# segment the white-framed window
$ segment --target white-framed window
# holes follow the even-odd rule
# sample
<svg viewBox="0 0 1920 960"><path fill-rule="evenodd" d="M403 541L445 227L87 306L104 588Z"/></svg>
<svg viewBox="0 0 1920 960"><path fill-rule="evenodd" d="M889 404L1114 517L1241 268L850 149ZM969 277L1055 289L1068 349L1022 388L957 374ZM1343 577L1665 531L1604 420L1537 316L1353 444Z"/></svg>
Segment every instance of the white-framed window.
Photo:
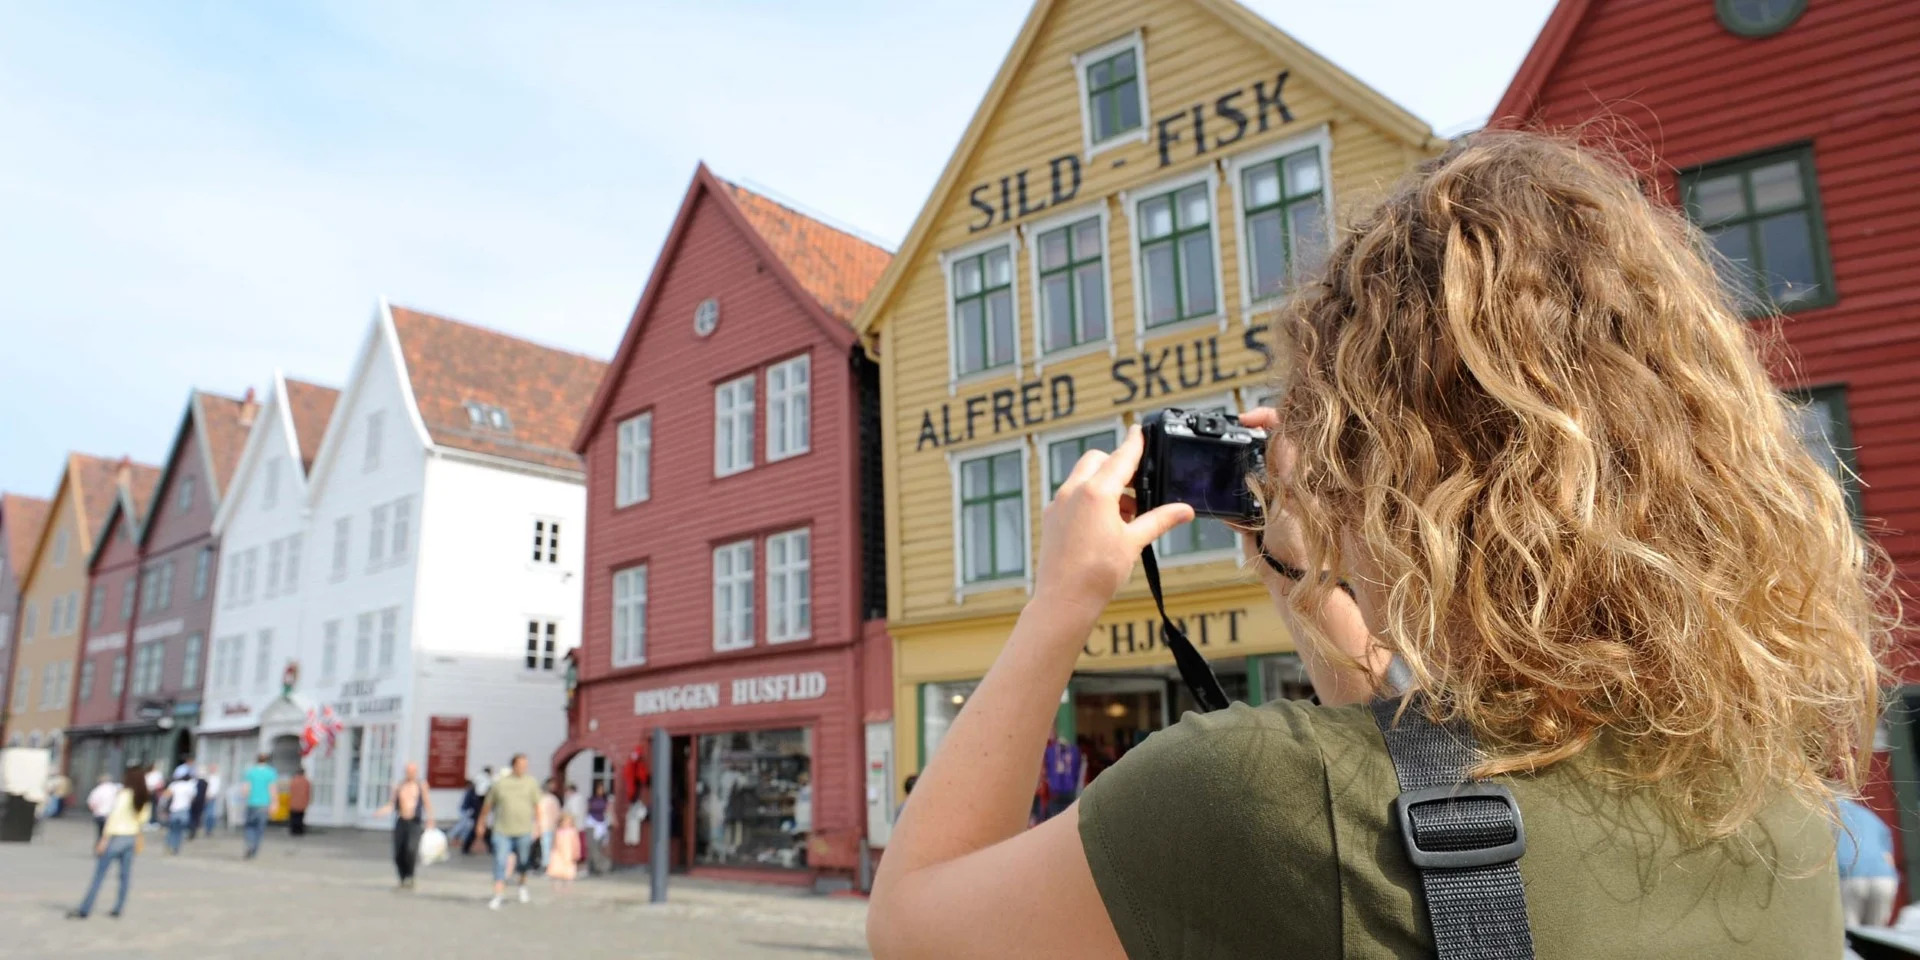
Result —
<svg viewBox="0 0 1920 960"><path fill-rule="evenodd" d="M187 639L181 671L181 688L190 690L196 688L200 681L200 669L205 639L203 634L195 633Z"/></svg>
<svg viewBox="0 0 1920 960"><path fill-rule="evenodd" d="M138 645L135 650L132 693L136 696L152 695L160 690L164 661L164 643L159 640Z"/></svg>
<svg viewBox="0 0 1920 960"><path fill-rule="evenodd" d="M617 667L637 665L645 662L648 594L648 568L644 564L616 571L613 576L613 627L612 664Z"/></svg>
<svg viewBox="0 0 1920 960"><path fill-rule="evenodd" d="M272 629L262 629L257 634L256 658L253 684L258 689L263 690L267 688L272 668L273 646L274 637Z"/></svg>
<svg viewBox="0 0 1920 960"><path fill-rule="evenodd" d="M271 598L279 593L283 567L285 546L284 540L276 539L268 544L267 572L264 591L265 596Z"/></svg>
<svg viewBox="0 0 1920 960"><path fill-rule="evenodd" d="M1201 517L1177 527L1155 541L1156 554L1161 558L1178 563L1183 558L1216 559L1221 556L1233 553L1238 546L1235 531L1225 521L1209 517ZM1230 395L1193 403L1189 406L1183 405L1183 409L1234 415L1238 413L1236 396Z"/></svg>
<svg viewBox="0 0 1920 960"><path fill-rule="evenodd" d="M1216 317L1222 310L1218 249L1214 226L1216 205L1213 169L1209 167L1200 172L1123 195L1133 228L1137 311L1136 335L1142 337L1150 330L1179 323Z"/></svg>
<svg viewBox="0 0 1920 960"><path fill-rule="evenodd" d="M95 663L91 658L81 662L79 676L78 688L76 700L81 703L89 702L93 693L95 674Z"/></svg>
<svg viewBox="0 0 1920 960"><path fill-rule="evenodd" d="M1111 341L1111 294L1107 279L1108 228L1105 203L1038 221L1030 227L1029 257L1034 283L1035 348L1043 363L1050 355Z"/></svg>
<svg viewBox="0 0 1920 960"><path fill-rule="evenodd" d="M374 471L379 467L383 442L384 411L375 411L367 415L365 422L365 443L363 455L363 470L367 472Z"/></svg>
<svg viewBox="0 0 1920 960"><path fill-rule="evenodd" d="M366 725L364 733L365 770L359 781L367 786L359 792L363 811L371 811L385 805L390 798L393 781L393 770L397 738L397 724Z"/></svg>
<svg viewBox="0 0 1920 960"><path fill-rule="evenodd" d="M767 584L768 642L773 643L803 640L811 637L811 572L810 529L800 529L767 537Z"/></svg>
<svg viewBox="0 0 1920 960"><path fill-rule="evenodd" d="M290 593L297 590L300 570L300 561L303 542L303 535L296 533L285 538L285 563L281 589L283 593Z"/></svg>
<svg viewBox="0 0 1920 960"><path fill-rule="evenodd" d="M273 509L277 504L284 457L275 456L267 461L264 466L262 498L262 509L267 510Z"/></svg>
<svg viewBox="0 0 1920 960"><path fill-rule="evenodd" d="M557 650L557 624L553 619L535 619L527 620L525 669L550 672L555 669Z"/></svg>
<svg viewBox="0 0 1920 960"><path fill-rule="evenodd" d="M241 651L245 639L238 635L218 638L214 640L208 680L208 686L218 689L233 689L239 686L241 667Z"/></svg>
<svg viewBox="0 0 1920 960"><path fill-rule="evenodd" d="M30 664L21 667L15 679L15 687L12 702L19 708L15 711L26 709L30 701L34 669ZM120 693L116 686L114 696L118 697Z"/></svg>
<svg viewBox="0 0 1920 960"><path fill-rule="evenodd" d="M1027 467L1027 445L1023 439L950 456L955 508L957 586L1024 579L1029 569Z"/></svg>
<svg viewBox="0 0 1920 960"><path fill-rule="evenodd" d="M383 672L392 669L396 654L399 607L390 607L379 611L379 626L378 667Z"/></svg>
<svg viewBox="0 0 1920 960"><path fill-rule="evenodd" d="M948 292L951 379L957 380L1020 363L1016 304L1017 278L1013 265L1016 236L1010 233L953 250L942 256Z"/></svg>
<svg viewBox="0 0 1920 960"><path fill-rule="evenodd" d="M1114 451L1125 428L1117 419L1107 424L1094 426L1081 425L1052 432L1035 438L1044 458L1045 482L1049 502L1083 455L1089 450Z"/></svg>
<svg viewBox="0 0 1920 960"><path fill-rule="evenodd" d="M196 479L194 475L189 473L182 476L177 492L177 508L183 512L191 509L194 502Z"/></svg>
<svg viewBox="0 0 1920 960"><path fill-rule="evenodd" d="M334 520L331 565L331 577L336 580L343 578L347 573L350 536L350 517L340 517Z"/></svg>
<svg viewBox="0 0 1920 960"><path fill-rule="evenodd" d="M368 564L370 568L379 565L383 560L387 546L389 504L381 504L371 508L368 547Z"/></svg>
<svg viewBox="0 0 1920 960"><path fill-rule="evenodd" d="M623 421L618 425L615 501L616 508L650 499L650 459L652 440L652 414L650 410Z"/></svg>
<svg viewBox="0 0 1920 960"><path fill-rule="evenodd" d="M536 517L533 522L532 562L539 564L558 564L558 545L560 533L560 523L557 519Z"/></svg>
<svg viewBox="0 0 1920 960"><path fill-rule="evenodd" d="M212 585L212 573L216 550L210 546L202 548L196 555L193 582L193 596L195 600L204 599Z"/></svg>
<svg viewBox="0 0 1920 960"><path fill-rule="evenodd" d="M252 547L243 552L240 557L240 574L241 580L240 603L251 603L254 598L258 568L259 547Z"/></svg>
<svg viewBox="0 0 1920 960"><path fill-rule="evenodd" d="M1136 31L1076 55L1072 59L1079 87L1084 151L1088 157L1119 145L1146 141L1148 137L1149 104L1142 32Z"/></svg>
<svg viewBox="0 0 1920 960"><path fill-rule="evenodd" d="M370 612L359 614L356 619L356 634L354 668L356 675L364 675L372 671L375 622L375 614Z"/></svg>
<svg viewBox="0 0 1920 960"><path fill-rule="evenodd" d="M64 688L66 671L71 669L72 661L60 661L48 665L44 670L41 694L41 710L50 709L65 702Z"/></svg>
<svg viewBox="0 0 1920 960"><path fill-rule="evenodd" d="M1242 302L1250 306L1276 300L1292 287L1297 278L1308 275L1323 263L1331 242L1331 139L1325 127L1234 158L1228 170L1240 240L1238 254Z"/></svg>
<svg viewBox="0 0 1920 960"><path fill-rule="evenodd" d="M725 476L748 470L753 464L754 375L749 374L718 386L715 392L715 476Z"/></svg>
<svg viewBox="0 0 1920 960"><path fill-rule="evenodd" d="M751 539L716 547L713 553L713 642L715 650L724 651L752 647L754 640L754 545Z"/></svg>
<svg viewBox="0 0 1920 960"><path fill-rule="evenodd" d="M392 537L388 559L397 561L407 556L410 546L411 508L411 496L396 499L392 504Z"/></svg>
<svg viewBox="0 0 1920 960"><path fill-rule="evenodd" d="M339 646L341 622L338 618L324 622L320 670L320 678L322 682L331 682L338 676Z"/></svg>
<svg viewBox="0 0 1920 960"><path fill-rule="evenodd" d="M136 575L129 575L121 584L121 620L126 621L131 619L133 615L138 592L136 588Z"/></svg>
<svg viewBox="0 0 1920 960"><path fill-rule="evenodd" d="M769 462L808 452L810 445L810 356L802 355L770 366L767 371L768 386L767 390L768 422L766 455Z"/></svg>
<svg viewBox="0 0 1920 960"><path fill-rule="evenodd" d="M35 602L29 601L25 604L22 621L22 643L29 643L34 640L37 626L37 608ZM131 614L129 610L123 617Z"/></svg>
<svg viewBox="0 0 1920 960"><path fill-rule="evenodd" d="M52 560L54 566L59 567L65 565L69 539L69 530L62 528L56 532L54 543Z"/></svg>
<svg viewBox="0 0 1920 960"><path fill-rule="evenodd" d="M97 629L103 619L107 588L105 583L97 583L93 586L88 606L88 626L89 630ZM5 637L4 632L0 630L0 645L4 644Z"/></svg>
<svg viewBox="0 0 1920 960"><path fill-rule="evenodd" d="M227 684L230 689L238 690L242 686L245 667L245 654L246 644L244 635L236 635L230 638L231 648L227 672Z"/></svg>

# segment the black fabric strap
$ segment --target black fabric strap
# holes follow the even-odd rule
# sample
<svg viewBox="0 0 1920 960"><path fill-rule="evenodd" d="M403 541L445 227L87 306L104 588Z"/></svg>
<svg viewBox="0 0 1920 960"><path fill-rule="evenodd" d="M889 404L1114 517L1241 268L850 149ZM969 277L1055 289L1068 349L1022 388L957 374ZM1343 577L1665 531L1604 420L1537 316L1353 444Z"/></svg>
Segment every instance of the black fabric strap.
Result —
<svg viewBox="0 0 1920 960"><path fill-rule="evenodd" d="M1400 700L1376 699L1370 706L1387 745L1402 793L1396 801L1396 821L1421 877L1438 960L1532 960L1534 952L1518 858L1524 851L1524 830L1517 807L1504 787L1472 779L1469 773L1480 757L1473 732L1458 726L1441 727L1430 721L1422 695L1413 692L1407 710L1400 712Z"/></svg>
<svg viewBox="0 0 1920 960"><path fill-rule="evenodd" d="M1166 611L1157 562L1151 543L1142 549L1141 557L1149 588L1161 618L1162 643L1172 651L1183 681L1189 689L1202 713L1225 709L1229 701L1217 677L1206 660L1194 647L1182 629L1174 624Z"/></svg>

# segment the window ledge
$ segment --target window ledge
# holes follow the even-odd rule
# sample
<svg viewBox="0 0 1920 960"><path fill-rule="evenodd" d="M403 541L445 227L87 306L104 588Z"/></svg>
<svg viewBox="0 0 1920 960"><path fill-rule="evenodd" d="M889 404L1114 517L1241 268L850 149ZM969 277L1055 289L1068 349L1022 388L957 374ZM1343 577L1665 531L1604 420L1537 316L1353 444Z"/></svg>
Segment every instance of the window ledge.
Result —
<svg viewBox="0 0 1920 960"><path fill-rule="evenodd" d="M1104 338L1083 343L1042 354L1035 362L1036 373L1047 366L1098 353L1109 353L1115 350L1115 342L1111 334Z"/></svg>
<svg viewBox="0 0 1920 960"><path fill-rule="evenodd" d="M803 456L811 452L811 446L777 455L769 453L766 457L766 463L772 463L781 462Z"/></svg>
<svg viewBox="0 0 1920 960"><path fill-rule="evenodd" d="M1222 561L1233 561L1236 567L1241 567L1239 552L1234 548L1228 548L1199 551L1191 553L1170 555L1156 549L1156 558L1161 568L1172 568L1202 565Z"/></svg>
<svg viewBox="0 0 1920 960"><path fill-rule="evenodd" d="M1150 137L1147 126L1144 121L1140 127L1095 143L1090 143L1085 154L1085 159L1090 160L1103 152L1136 143L1147 143Z"/></svg>
<svg viewBox="0 0 1920 960"><path fill-rule="evenodd" d="M1213 313L1150 327L1142 326L1137 328L1135 340L1137 344L1141 345L1164 336L1183 333L1211 326L1224 326L1227 320L1227 314L1223 311L1217 310Z"/></svg>
<svg viewBox="0 0 1920 960"><path fill-rule="evenodd" d="M1032 580L1023 575L990 580L966 582L955 588L956 603L963 597L1018 589L1023 589L1030 592L1032 588Z"/></svg>
<svg viewBox="0 0 1920 960"><path fill-rule="evenodd" d="M991 381L1003 377L1012 376L1017 382L1022 364L1015 361L949 378L949 394L955 394L959 388Z"/></svg>
<svg viewBox="0 0 1920 960"><path fill-rule="evenodd" d="M777 638L769 636L767 643L771 645L785 645L798 643L811 640L812 636L810 630L806 633L800 634L794 636Z"/></svg>

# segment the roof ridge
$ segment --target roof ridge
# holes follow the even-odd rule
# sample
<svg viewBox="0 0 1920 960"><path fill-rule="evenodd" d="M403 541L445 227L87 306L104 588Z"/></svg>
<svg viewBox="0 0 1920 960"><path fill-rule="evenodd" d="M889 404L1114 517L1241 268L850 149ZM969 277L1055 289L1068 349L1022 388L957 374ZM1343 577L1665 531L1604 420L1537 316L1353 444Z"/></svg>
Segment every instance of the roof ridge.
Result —
<svg viewBox="0 0 1920 960"><path fill-rule="evenodd" d="M732 190L765 200L782 208L797 216L803 217L825 228L862 243L890 256L894 255L895 249L879 238L851 224L841 222L830 216L808 209L805 205L761 184L734 180L716 175L716 178Z"/></svg>
<svg viewBox="0 0 1920 960"><path fill-rule="evenodd" d="M390 310L402 311L436 321L468 328L482 333L517 342L540 349L606 365L609 361L580 351L543 342L470 321L455 318L390 301L388 305Z"/></svg>

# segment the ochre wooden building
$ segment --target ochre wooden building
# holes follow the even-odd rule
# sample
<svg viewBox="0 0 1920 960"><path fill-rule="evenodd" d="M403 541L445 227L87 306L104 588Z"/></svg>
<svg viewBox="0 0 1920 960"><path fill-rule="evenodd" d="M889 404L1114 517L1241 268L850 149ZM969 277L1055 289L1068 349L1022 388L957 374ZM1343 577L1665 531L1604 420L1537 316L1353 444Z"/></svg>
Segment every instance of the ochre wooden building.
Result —
<svg viewBox="0 0 1920 960"><path fill-rule="evenodd" d="M1340 212L1374 199L1403 172L1441 147L1426 124L1230 0L1157 0L1133 4L1043 0L1036 4L896 258L862 311L857 326L882 365L889 631L896 637L895 783L922 766L996 654L1030 591L1039 513L1066 470L1088 448L1111 448L1127 424L1160 407L1240 409L1263 402L1278 383L1271 311L1296 277L1317 267ZM1235 538L1222 524L1205 522L1175 531L1160 546L1170 607L1237 697L1253 701L1305 692L1292 640L1257 580L1238 566ZM1078 744L1091 771L1177 717L1186 704L1141 576L1136 575L1088 638L1058 725L1063 742Z"/></svg>

